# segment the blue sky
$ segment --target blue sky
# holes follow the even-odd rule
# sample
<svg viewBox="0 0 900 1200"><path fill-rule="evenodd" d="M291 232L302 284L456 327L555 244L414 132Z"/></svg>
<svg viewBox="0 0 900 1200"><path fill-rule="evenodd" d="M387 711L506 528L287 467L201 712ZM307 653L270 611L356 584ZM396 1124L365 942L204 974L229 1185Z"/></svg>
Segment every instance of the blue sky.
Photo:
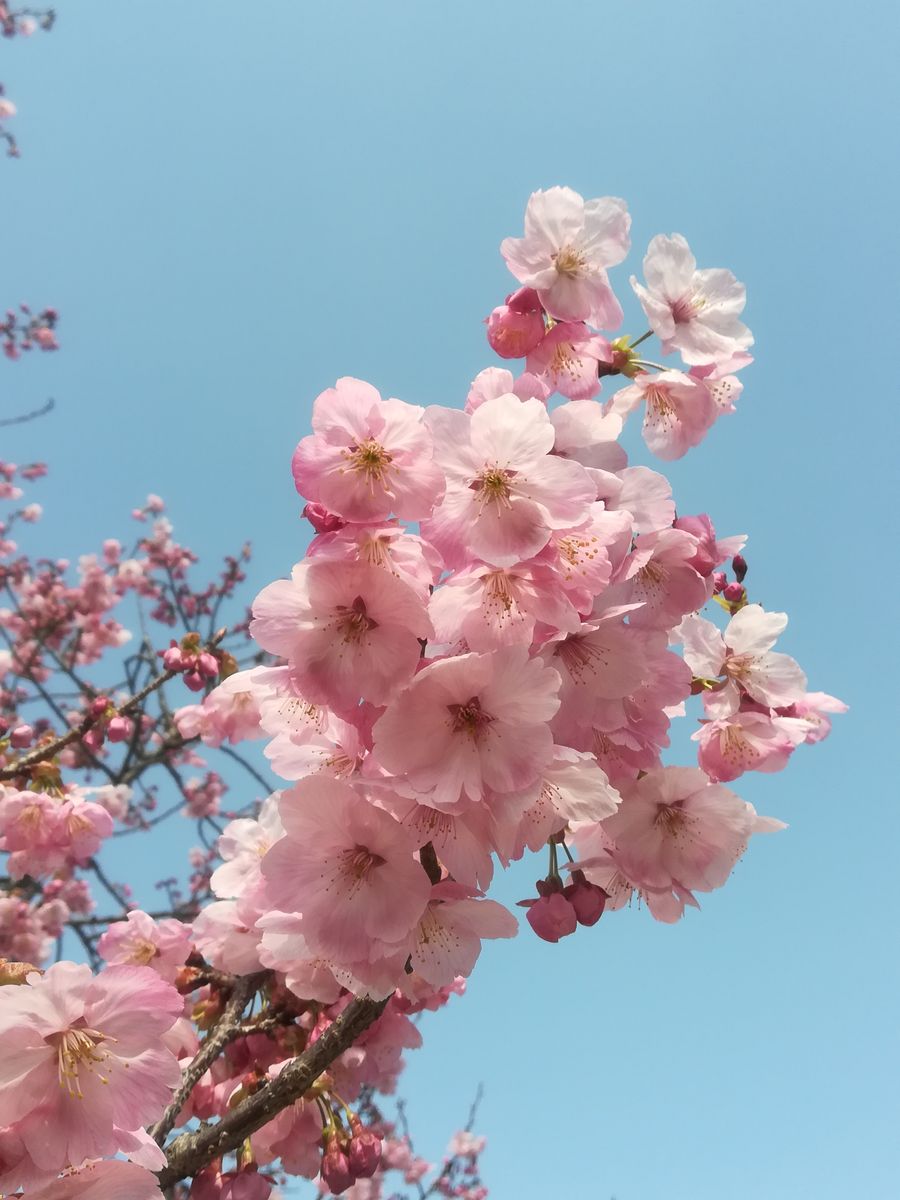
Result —
<svg viewBox="0 0 900 1200"><path fill-rule="evenodd" d="M53 473L37 494L47 511L33 543L40 552L72 556L130 528L127 512L151 490L166 496L180 536L212 558L252 538L254 588L285 572L306 544L288 464L317 392L349 373L413 403L462 404L470 378L492 361L480 320L511 286L497 248L502 236L519 233L529 191L558 183L629 200L635 252L613 276L632 334L645 329L626 282L653 233L685 233L703 266L728 266L747 283L756 354L737 416L720 421L702 446L669 470L681 512L709 510L720 533L748 532L752 598L793 618L782 647L803 662L812 684L852 704L827 744L799 750L785 774L741 779L737 791L791 828L754 844L727 886L673 929L627 910L553 948L527 935L488 947L464 999L428 1021L425 1048L411 1059L405 1087L420 1151L437 1157L482 1080L487 1182L497 1200L573 1195L621 1200L832 1200L896 1195L896 939L894 918L897 827L893 508L896 215L894 4L825 2L547 3L247 3L168 0L149 6L61 1L53 34L0 45L0 76L17 105L21 162L0 162L1 305L24 299L60 308L62 353L3 369L0 406L5 414L55 396L58 410L43 423L0 432L3 457L49 459ZM516 868L495 893L509 902L528 894L541 868L535 861Z"/></svg>

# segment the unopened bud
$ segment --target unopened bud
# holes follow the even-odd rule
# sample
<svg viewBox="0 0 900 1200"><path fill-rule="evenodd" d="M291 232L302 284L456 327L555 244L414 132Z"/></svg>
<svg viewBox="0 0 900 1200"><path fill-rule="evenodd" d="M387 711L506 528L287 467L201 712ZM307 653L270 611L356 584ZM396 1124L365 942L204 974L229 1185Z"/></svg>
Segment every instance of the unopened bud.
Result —
<svg viewBox="0 0 900 1200"><path fill-rule="evenodd" d="M572 882L564 888L563 893L574 909L578 923L585 926L593 926L603 914L608 895L604 889L588 881L582 871L574 870L571 874Z"/></svg>
<svg viewBox="0 0 900 1200"><path fill-rule="evenodd" d="M162 655L163 664L167 670L176 671L183 669L184 665L183 653L178 645L172 645Z"/></svg>
<svg viewBox="0 0 900 1200"><path fill-rule="evenodd" d="M732 569L739 584L743 582L748 569L748 565L745 559L742 555L738 554L732 560Z"/></svg>
<svg viewBox="0 0 900 1200"><path fill-rule="evenodd" d="M332 513L322 504L310 502L306 504L300 515L308 520L318 534L336 532L345 526L346 522L339 516Z"/></svg>
<svg viewBox="0 0 900 1200"><path fill-rule="evenodd" d="M727 585L727 577L725 573L721 571L717 571L712 575L715 595L722 593Z"/></svg>
<svg viewBox="0 0 900 1200"><path fill-rule="evenodd" d="M195 669L185 673L183 677L184 682L189 689L193 691L198 691L203 690L206 681L201 673Z"/></svg>
<svg viewBox="0 0 900 1200"><path fill-rule="evenodd" d="M357 1177L373 1177L381 1162L382 1148L381 1139L372 1130L359 1128L358 1132L355 1128L348 1147L348 1156L350 1167Z"/></svg>
<svg viewBox="0 0 900 1200"><path fill-rule="evenodd" d="M113 718L109 722L107 728L107 736L110 742L114 743L128 741L131 737L134 730L134 722L127 717L119 715Z"/></svg>
<svg viewBox="0 0 900 1200"><path fill-rule="evenodd" d="M321 1164L321 1178L334 1194L338 1195L347 1190L355 1181L356 1177L348 1158L341 1149L340 1143L337 1138L333 1137L328 1140L328 1145Z"/></svg>
<svg viewBox="0 0 900 1200"><path fill-rule="evenodd" d="M30 746L33 739L34 733L33 727L28 724L22 724L12 729L9 735L10 746L16 749L24 749Z"/></svg>
<svg viewBox="0 0 900 1200"><path fill-rule="evenodd" d="M724 598L730 603L736 603L741 601L744 596L744 591L743 586L739 583L730 583L724 588L722 593Z"/></svg>

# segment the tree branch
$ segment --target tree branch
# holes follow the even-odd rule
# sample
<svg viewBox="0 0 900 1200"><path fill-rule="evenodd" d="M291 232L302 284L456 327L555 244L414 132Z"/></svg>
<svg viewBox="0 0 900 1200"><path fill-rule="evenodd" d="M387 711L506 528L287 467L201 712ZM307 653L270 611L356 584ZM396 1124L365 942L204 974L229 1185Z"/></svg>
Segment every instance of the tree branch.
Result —
<svg viewBox="0 0 900 1200"><path fill-rule="evenodd" d="M195 1175L212 1160L236 1148L251 1134L270 1121L276 1114L302 1096L329 1065L378 1019L389 999L377 1001L357 997L302 1055L289 1064L278 1077L249 1097L214 1125L180 1135L166 1150L169 1165L158 1173L160 1187L164 1189L184 1178Z"/></svg>

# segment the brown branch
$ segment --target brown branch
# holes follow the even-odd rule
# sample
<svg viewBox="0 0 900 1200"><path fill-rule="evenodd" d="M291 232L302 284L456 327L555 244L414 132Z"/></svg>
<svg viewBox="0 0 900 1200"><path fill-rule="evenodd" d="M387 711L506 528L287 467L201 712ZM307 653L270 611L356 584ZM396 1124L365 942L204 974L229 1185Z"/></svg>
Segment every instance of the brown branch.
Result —
<svg viewBox="0 0 900 1200"><path fill-rule="evenodd" d="M184 1178L195 1175L214 1159L236 1149L247 1137L267 1123L280 1111L301 1097L340 1054L354 1043L381 1015L388 1001L356 997L317 1040L283 1070L278 1077L245 1100L216 1124L202 1127L197 1131L180 1135L166 1150L169 1165L158 1173L160 1188L165 1189Z"/></svg>
<svg viewBox="0 0 900 1200"><path fill-rule="evenodd" d="M79 724L51 742L28 753L9 766L0 770L0 782L14 779L34 766L46 761L70 744L81 739L88 730L96 724L99 718L88 714ZM161 673L118 707L114 706L117 715L124 715L140 705L147 697L180 672L170 669ZM204 650L211 650L223 639L227 631L223 628L204 646Z"/></svg>
<svg viewBox="0 0 900 1200"><path fill-rule="evenodd" d="M182 1081L163 1115L149 1133L160 1146L175 1124L177 1117L196 1084L207 1069L219 1056L227 1044L241 1033L240 1022L244 1009L268 974L263 972L238 979L218 1022L205 1038L193 1060L183 1073Z"/></svg>

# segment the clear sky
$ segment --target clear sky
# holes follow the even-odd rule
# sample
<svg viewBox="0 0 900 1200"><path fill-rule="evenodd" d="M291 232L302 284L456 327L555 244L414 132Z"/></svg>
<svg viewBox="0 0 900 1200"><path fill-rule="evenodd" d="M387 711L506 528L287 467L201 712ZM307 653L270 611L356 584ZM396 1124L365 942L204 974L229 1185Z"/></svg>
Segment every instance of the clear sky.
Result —
<svg viewBox="0 0 900 1200"><path fill-rule="evenodd" d="M412 1057L405 1085L420 1152L437 1157L482 1080L487 1181L496 1200L583 1197L587 1200L879 1200L897 1195L896 910L897 800L895 425L897 229L895 3L782 0L546 4L531 0L289 2L60 0L54 33L0 45L0 76L17 106L21 162L0 162L0 306L23 299L60 308L62 353L2 369L0 407L5 414L57 397L52 418L0 433L3 457L49 459L53 473L36 494L47 510L33 543L42 553L71 555L131 529L127 511L151 490L165 495L181 538L211 557L252 538L254 588L287 571L306 543L288 464L317 392L349 373L411 402L462 405L470 378L492 360L480 320L512 285L497 249L503 235L519 234L528 193L555 184L627 198L634 217L632 258L613 275L633 335L645 329L626 282L653 233L685 233L703 266L728 266L747 284L756 358L737 415L720 421L702 446L669 470L681 512L710 511L720 533L748 532L752 598L792 616L784 642L819 687L852 704L828 743L798 751L785 774L740 779L738 793L791 827L753 845L729 884L674 928L627 910L553 948L530 936L488 946L466 997L427 1021L425 1048ZM543 867L531 861L499 884L498 899L525 897Z"/></svg>

